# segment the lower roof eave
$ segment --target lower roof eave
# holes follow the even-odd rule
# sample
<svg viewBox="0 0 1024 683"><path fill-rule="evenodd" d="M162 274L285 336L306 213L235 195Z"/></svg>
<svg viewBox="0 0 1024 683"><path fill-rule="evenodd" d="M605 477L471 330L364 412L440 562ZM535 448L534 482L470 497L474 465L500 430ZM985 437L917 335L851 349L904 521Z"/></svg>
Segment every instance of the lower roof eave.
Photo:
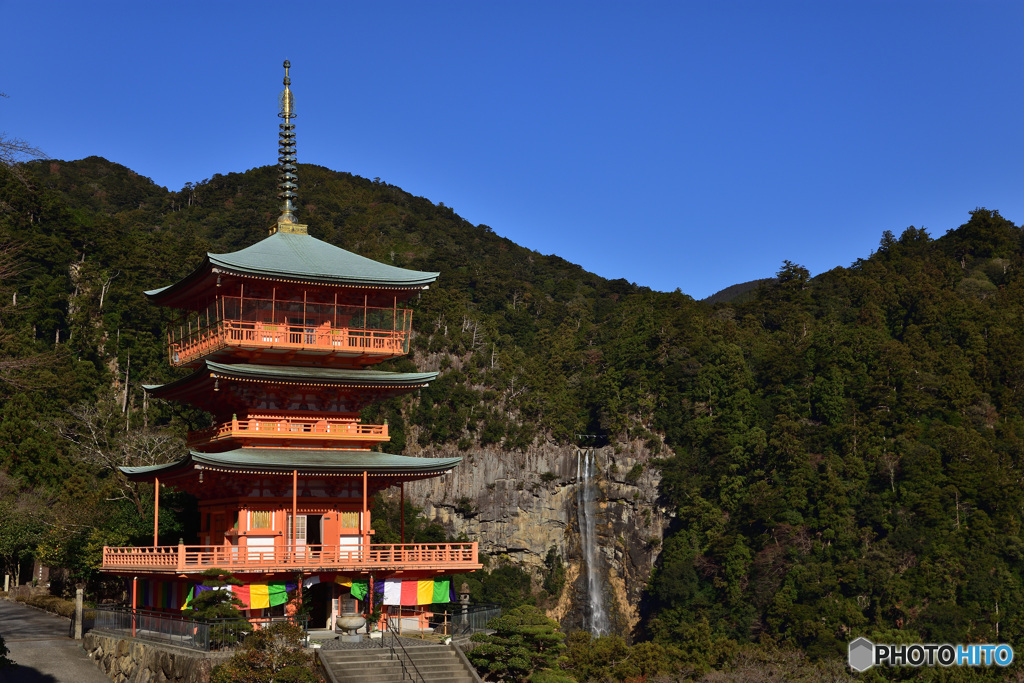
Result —
<svg viewBox="0 0 1024 683"><path fill-rule="evenodd" d="M367 451L351 451L327 449L240 448L231 451L212 453L193 451L175 462L141 467L119 467L120 471L129 479L135 481L151 481L159 477L169 483L175 478L195 476L197 471L260 475L289 475L296 472L305 476L361 476L365 473L375 478L389 478L397 481L435 477L450 471L462 461L462 457L444 458L422 458Z"/></svg>

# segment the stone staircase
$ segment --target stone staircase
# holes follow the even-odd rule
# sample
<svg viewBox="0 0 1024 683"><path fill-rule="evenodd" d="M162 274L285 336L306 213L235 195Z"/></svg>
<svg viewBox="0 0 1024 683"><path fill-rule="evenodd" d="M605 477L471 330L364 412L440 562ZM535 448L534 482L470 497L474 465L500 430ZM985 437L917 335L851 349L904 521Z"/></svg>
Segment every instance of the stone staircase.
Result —
<svg viewBox="0 0 1024 683"><path fill-rule="evenodd" d="M406 650L416 669L407 663L407 668L413 675L403 677L403 669L398 657L403 655L401 649L396 647L396 658L392 660L389 648L376 648L341 650L318 650L320 665L328 680L334 683L399 683L403 681L419 681L415 671L422 675L424 683L478 683L482 680L453 647L441 645L406 646Z"/></svg>

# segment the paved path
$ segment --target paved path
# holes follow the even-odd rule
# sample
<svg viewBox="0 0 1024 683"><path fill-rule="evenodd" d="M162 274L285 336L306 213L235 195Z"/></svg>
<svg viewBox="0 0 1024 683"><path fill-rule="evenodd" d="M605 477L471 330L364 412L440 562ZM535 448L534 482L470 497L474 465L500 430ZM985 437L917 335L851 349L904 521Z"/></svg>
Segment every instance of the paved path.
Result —
<svg viewBox="0 0 1024 683"><path fill-rule="evenodd" d="M97 664L88 658L78 642L68 637L69 620L34 609L12 601L0 600L0 631L10 652L8 657L19 665L11 669L0 669L0 683L111 683L100 670Z"/></svg>

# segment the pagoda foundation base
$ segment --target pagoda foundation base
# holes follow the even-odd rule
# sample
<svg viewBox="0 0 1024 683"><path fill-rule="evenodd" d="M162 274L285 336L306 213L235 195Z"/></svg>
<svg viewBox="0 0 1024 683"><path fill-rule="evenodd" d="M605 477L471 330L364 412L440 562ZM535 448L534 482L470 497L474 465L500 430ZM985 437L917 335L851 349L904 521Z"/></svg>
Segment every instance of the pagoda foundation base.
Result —
<svg viewBox="0 0 1024 683"><path fill-rule="evenodd" d="M84 635L82 646L86 653L111 680L120 681L133 680L168 681L174 683L202 683L208 680L213 667L231 657L233 653L208 653L101 631L92 631Z"/></svg>

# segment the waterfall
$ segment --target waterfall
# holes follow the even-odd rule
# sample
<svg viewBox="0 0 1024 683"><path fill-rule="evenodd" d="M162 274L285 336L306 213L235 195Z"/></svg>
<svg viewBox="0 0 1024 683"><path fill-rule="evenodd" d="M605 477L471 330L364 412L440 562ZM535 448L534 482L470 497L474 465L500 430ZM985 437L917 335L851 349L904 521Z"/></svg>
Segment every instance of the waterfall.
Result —
<svg viewBox="0 0 1024 683"><path fill-rule="evenodd" d="M577 511L586 576L589 610L584 613L585 628L595 636L608 634L610 630L598 573L598 545L595 530L596 504L596 485L593 479L596 457L592 450L578 451L577 476Z"/></svg>

